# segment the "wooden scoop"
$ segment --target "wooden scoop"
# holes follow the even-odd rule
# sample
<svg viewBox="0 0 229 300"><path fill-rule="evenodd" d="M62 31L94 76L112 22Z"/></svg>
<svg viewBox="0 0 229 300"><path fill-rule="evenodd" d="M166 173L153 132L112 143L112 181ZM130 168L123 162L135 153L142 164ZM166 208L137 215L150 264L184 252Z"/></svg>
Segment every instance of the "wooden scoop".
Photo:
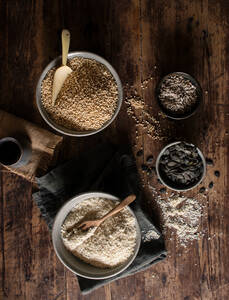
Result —
<svg viewBox="0 0 229 300"><path fill-rule="evenodd" d="M135 195L131 195L126 198L118 205L103 217L102 218L97 220L93 220L85 221L81 223L76 227L79 228L83 230L85 230L91 227L98 227L108 218L116 214L131 203L136 199L136 197Z"/></svg>
<svg viewBox="0 0 229 300"><path fill-rule="evenodd" d="M68 30L64 29L63 31L62 29L62 66L57 69L54 75L53 87L52 96L52 104L55 105L55 102L60 91L65 81L68 76L72 71L72 69L66 65L70 42L70 33Z"/></svg>

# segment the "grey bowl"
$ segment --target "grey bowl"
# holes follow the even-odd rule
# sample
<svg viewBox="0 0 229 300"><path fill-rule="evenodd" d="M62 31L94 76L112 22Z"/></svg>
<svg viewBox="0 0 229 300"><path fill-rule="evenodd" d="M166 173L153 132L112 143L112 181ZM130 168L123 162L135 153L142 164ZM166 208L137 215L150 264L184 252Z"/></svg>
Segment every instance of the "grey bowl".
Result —
<svg viewBox="0 0 229 300"><path fill-rule="evenodd" d="M61 227L65 219L68 214L76 205L85 200L89 198L96 197L100 197L116 201L120 199L112 195L104 193L96 192L91 192L76 196L65 204L62 207L56 216L54 222L52 232L52 238L54 249L60 261L71 271L77 275L87 278L92 279L103 279L112 277L120 273L126 269L133 261L138 253L141 241L141 232L136 218L132 210L128 207L128 209L135 218L136 222L137 238L134 252L132 256L123 264L115 268L109 269L101 269L88 264L82 261L76 257L69 251L65 247L62 240L61 235Z"/></svg>
<svg viewBox="0 0 229 300"><path fill-rule="evenodd" d="M193 146L196 148L199 155L202 161L203 165L203 172L201 177L196 183L191 186L187 188L179 188L174 185L172 185L167 182L162 177L160 173L159 165L161 157L168 148L174 145L181 143L181 141L177 141L179 142L174 142L169 144L162 149L157 158L156 163L156 172L158 177L162 183L164 185L170 189L177 191L187 191L192 189L199 185L204 178L206 174L206 162L204 157L202 153L195 145L191 144L189 144Z"/></svg>
<svg viewBox="0 0 229 300"><path fill-rule="evenodd" d="M110 120L105 123L102 127L97 130L91 131L77 131L66 128L55 123L50 117L46 111L42 104L41 97L41 84L47 73L51 69L56 66L61 66L61 62L62 56L60 56L55 59L48 64L42 73L37 84L36 91L36 103L39 111L41 115L45 122L55 130L62 134L70 136L81 137L92 135L97 133L101 131L111 124L117 116L120 110L123 100L123 91L121 82L119 77L117 73L114 68L110 64L110 63L103 58L95 54L88 52L70 52L68 55L68 60L78 56L79 57L93 59L101 63L106 66L113 76L117 84L118 90L118 102L117 107L114 114Z"/></svg>
<svg viewBox="0 0 229 300"><path fill-rule="evenodd" d="M194 114L195 114L203 100L203 94L202 89L200 85L196 79L195 79L190 75L186 73L182 72L172 72L163 77L158 84L155 91L155 95L159 106L162 111L168 118L176 120L182 120L188 118ZM183 114L178 115L180 114L173 113L165 108L161 103L160 99L159 98L159 94L161 85L166 78L173 74L175 74L183 76L186 79L190 80L192 84L196 87L197 91L197 100L195 104L193 106L191 110Z"/></svg>

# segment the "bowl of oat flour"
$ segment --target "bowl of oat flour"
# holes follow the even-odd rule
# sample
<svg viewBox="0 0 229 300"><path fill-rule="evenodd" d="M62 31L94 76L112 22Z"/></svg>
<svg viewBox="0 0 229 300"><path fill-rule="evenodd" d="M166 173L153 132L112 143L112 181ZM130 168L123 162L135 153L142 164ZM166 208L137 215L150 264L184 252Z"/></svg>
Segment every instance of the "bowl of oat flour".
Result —
<svg viewBox="0 0 229 300"><path fill-rule="evenodd" d="M122 104L123 98L123 93L121 81L117 73L110 63L103 58L95 54L88 52L70 52L68 55L67 66L71 68L72 72L67 77L54 104L52 100L52 95L54 74L56 70L61 64L61 55L49 63L42 73L39 79L36 90L36 104L41 115L48 125L60 133L70 136L82 137L91 135L100 132L112 123L118 114Z"/></svg>
<svg viewBox="0 0 229 300"><path fill-rule="evenodd" d="M128 206L117 214L107 219L97 228L91 228L85 231L77 228L77 225L83 221L88 220L98 219L102 217L115 207L121 201L113 195L96 192L92 192L79 195L69 201L61 208L56 217L53 225L52 238L55 251L61 262L70 270L74 273L85 278L96 279L105 279L116 275L123 271L132 263L136 256L140 247L141 237L140 229L136 218L132 210Z"/></svg>

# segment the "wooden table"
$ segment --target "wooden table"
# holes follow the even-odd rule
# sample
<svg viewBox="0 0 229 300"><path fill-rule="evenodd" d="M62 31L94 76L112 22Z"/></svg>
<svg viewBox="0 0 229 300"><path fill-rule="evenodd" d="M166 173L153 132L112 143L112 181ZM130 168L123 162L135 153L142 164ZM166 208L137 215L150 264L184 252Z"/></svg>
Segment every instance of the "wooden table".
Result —
<svg viewBox="0 0 229 300"><path fill-rule="evenodd" d="M75 276L65 269L55 255L48 229L31 197L32 184L11 173L1 172L0 205L1 238L0 247L0 283L1 289L0 298L13 300L18 299L46 299L129 300L158 300L229 299L229 200L229 154L229 108L228 95L229 73L229 4L227 0L175 0L130 0L114 1L110 0L54 1L10 1L0 2L0 66L0 108L47 128L40 116L35 104L35 90L37 81L41 72L48 62L60 54L61 48L59 38L61 29L66 26L71 32L71 50L87 50L105 57L117 70L125 88L125 97L134 88L143 99L153 116L158 117L158 109L155 102L154 92L156 84L162 76L172 71L184 71L193 75L201 84L204 94L204 104L198 114L183 122L163 121L161 126L168 131L166 140L158 141L149 136L145 130L136 126L136 122L128 116L126 104L123 105L121 112L115 122L103 132L89 138L77 139L66 137L59 162L75 156L81 151L102 141L107 140L117 143L127 142L132 145L134 153L142 147L145 155L136 159L139 168L149 154L157 155L160 148L170 140L184 139L192 142L199 146L206 157L212 157L215 166L209 168L203 185L207 186L210 181L214 180L214 188L206 193L206 217L202 218L202 227L206 232L203 238L190 244L186 249L178 246L176 240L166 240L169 257L146 271L126 279L119 280L86 296L81 295ZM146 183L147 205L154 212L152 196ZM220 170L221 175L217 180L213 173L215 169ZM198 188L186 194L194 197L198 192ZM157 190L161 187L155 179L153 183ZM146 181L147 175L141 172L142 181ZM151 78L144 89L144 80Z"/></svg>

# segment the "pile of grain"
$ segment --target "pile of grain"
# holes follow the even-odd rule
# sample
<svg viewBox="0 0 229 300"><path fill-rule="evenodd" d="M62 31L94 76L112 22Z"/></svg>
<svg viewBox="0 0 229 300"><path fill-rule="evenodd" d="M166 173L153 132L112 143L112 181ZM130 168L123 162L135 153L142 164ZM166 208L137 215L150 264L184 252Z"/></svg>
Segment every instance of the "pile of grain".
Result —
<svg viewBox="0 0 229 300"><path fill-rule="evenodd" d="M159 94L159 98L161 103L165 109L173 113L182 114L190 111L197 100L197 88L192 83L189 79L184 78L184 76L179 74L171 74L166 77L163 81L160 87Z"/></svg>
<svg viewBox="0 0 229 300"><path fill-rule="evenodd" d="M136 126L137 130L142 130L147 133L147 135L151 137L154 140L163 140L164 138L161 130L160 123L149 111L148 105L145 104L143 100L140 96L136 94L126 98L125 102L127 106L127 112L129 116L131 116L136 123Z"/></svg>
<svg viewBox="0 0 229 300"><path fill-rule="evenodd" d="M77 205L67 216L62 226L62 237L64 244L69 251L82 260L94 266L102 268L112 268L122 264L133 254L135 248L137 231L136 233L135 219L127 208L124 209L116 215L107 219L101 225L97 230L91 229L91 231L84 231L74 228L74 225L84 220L89 220L98 219L102 217L117 205L117 203L111 200L100 198L90 198Z"/></svg>
<svg viewBox="0 0 229 300"><path fill-rule="evenodd" d="M117 107L118 97L118 90L116 82L109 70L102 64L92 59L76 57L68 61L69 66L73 71L67 78L57 98L55 105L52 104L52 91L54 75L56 68L51 69L47 74L43 81L41 90L42 104L52 120L56 123L66 128L81 131L97 130L112 118Z"/></svg>

